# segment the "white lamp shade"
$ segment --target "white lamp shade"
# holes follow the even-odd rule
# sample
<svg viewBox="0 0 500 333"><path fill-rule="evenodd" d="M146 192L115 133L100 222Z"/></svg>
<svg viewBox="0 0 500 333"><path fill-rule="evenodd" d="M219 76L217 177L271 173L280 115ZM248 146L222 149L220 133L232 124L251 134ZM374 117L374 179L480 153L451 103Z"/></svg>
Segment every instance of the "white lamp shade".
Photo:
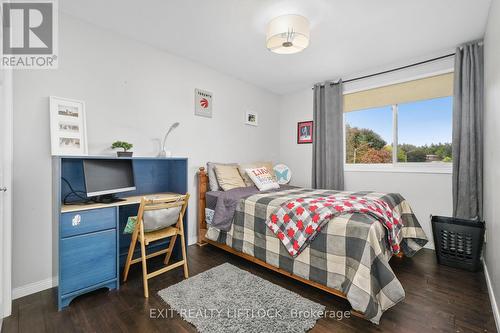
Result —
<svg viewBox="0 0 500 333"><path fill-rule="evenodd" d="M299 52L305 49L309 44L310 31L308 19L300 15L284 15L275 18L269 23L266 36L266 47L272 52L280 54L290 54Z"/></svg>

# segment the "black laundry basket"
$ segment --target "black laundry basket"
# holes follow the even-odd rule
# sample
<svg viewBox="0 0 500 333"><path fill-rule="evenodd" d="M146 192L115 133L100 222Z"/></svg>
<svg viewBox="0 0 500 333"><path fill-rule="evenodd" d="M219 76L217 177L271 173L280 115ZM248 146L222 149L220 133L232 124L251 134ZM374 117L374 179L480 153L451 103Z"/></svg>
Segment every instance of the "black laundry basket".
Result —
<svg viewBox="0 0 500 333"><path fill-rule="evenodd" d="M485 225L483 221L477 221L438 216L432 216L431 218L437 259L439 264L445 265L472 271L478 271L480 268L480 259L484 238Z"/></svg>

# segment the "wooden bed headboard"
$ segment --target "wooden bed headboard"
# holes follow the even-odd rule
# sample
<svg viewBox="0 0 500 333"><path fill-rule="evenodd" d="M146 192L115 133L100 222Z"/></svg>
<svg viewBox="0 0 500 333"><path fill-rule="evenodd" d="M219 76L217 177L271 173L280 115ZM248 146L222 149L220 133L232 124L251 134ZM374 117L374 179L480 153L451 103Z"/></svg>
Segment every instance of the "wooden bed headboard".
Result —
<svg viewBox="0 0 500 333"><path fill-rule="evenodd" d="M206 222L205 218L206 198L206 193L208 190L209 182L207 173L204 167L200 167L198 173L198 240L197 244L201 246L207 244L203 240L207 230Z"/></svg>

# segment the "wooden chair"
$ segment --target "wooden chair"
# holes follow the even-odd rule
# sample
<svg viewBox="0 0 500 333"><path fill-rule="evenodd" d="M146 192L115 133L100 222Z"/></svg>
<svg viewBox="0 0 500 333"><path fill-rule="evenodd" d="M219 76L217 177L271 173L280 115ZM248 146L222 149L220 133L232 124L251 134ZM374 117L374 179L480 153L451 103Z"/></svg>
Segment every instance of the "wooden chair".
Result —
<svg viewBox="0 0 500 333"><path fill-rule="evenodd" d="M189 198L189 194L171 197L155 198L142 198L139 209L124 269L124 275L123 282L127 280L129 269L131 264L142 262L144 297L149 298L148 283L149 279L183 265L185 278L189 278L185 244L185 238L183 226L183 219L187 206ZM146 212L174 209L180 207L179 215L175 224L161 229L149 232L145 231L144 222ZM147 259L167 253L163 263L167 266L150 273L147 272ZM157 240L171 238L168 248L150 254L146 254L146 246L152 242ZM176 240L179 235L180 237L182 255L182 260L173 264L168 265ZM137 240L140 241L141 257L132 260Z"/></svg>

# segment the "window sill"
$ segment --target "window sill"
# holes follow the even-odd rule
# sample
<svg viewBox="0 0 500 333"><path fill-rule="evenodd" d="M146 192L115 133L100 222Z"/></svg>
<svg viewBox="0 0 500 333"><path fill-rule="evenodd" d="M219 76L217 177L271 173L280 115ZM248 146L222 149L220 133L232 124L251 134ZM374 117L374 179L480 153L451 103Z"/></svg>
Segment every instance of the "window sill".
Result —
<svg viewBox="0 0 500 333"><path fill-rule="evenodd" d="M408 164L396 164L398 165L390 164L344 164L344 171L349 172L376 172L399 173L415 173L438 174L452 174L452 163L443 165L441 164L428 165L426 162L424 166L419 163L410 163Z"/></svg>

